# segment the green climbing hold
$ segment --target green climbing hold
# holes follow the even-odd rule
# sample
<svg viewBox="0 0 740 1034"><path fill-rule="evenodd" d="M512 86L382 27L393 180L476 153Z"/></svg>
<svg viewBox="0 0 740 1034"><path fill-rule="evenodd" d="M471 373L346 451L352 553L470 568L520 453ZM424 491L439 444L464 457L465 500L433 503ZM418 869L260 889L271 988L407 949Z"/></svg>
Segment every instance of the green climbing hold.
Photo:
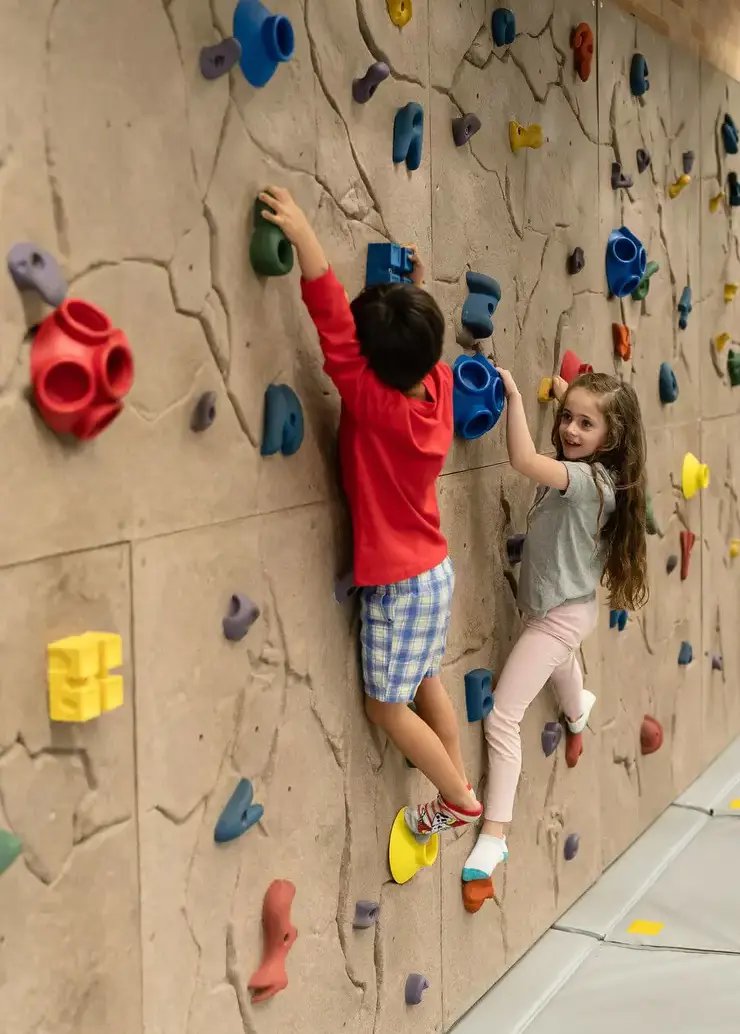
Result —
<svg viewBox="0 0 740 1034"><path fill-rule="evenodd" d="M740 384L740 352L736 352L731 349L728 354L727 369L731 386L736 386Z"/></svg>
<svg viewBox="0 0 740 1034"><path fill-rule="evenodd" d="M254 227L250 245L250 261L255 272L263 276L280 276L288 273L293 269L294 255L292 245L280 227L262 218L263 210L271 211L270 206L257 199L254 206Z"/></svg>
<svg viewBox="0 0 740 1034"><path fill-rule="evenodd" d="M661 535L661 532L654 515L652 500L650 493L646 491L646 529L648 535Z"/></svg>
<svg viewBox="0 0 740 1034"><path fill-rule="evenodd" d="M638 301L643 301L649 292L650 284L650 279L655 273L659 271L659 263L652 261L647 263L645 273L638 285L632 293L633 300Z"/></svg>
<svg viewBox="0 0 740 1034"><path fill-rule="evenodd" d="M21 853L22 847L20 840L8 831L0 829L0 874L4 873L12 864Z"/></svg>

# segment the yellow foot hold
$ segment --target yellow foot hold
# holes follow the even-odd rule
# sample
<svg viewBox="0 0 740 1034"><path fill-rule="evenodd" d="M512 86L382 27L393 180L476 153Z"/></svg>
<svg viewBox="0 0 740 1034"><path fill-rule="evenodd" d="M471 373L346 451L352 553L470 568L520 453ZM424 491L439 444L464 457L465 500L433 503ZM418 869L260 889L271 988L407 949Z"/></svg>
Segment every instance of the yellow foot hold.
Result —
<svg viewBox="0 0 740 1034"><path fill-rule="evenodd" d="M390 18L394 25L401 28L405 27L411 19L413 11L412 8L412 0L387 0L387 7Z"/></svg>
<svg viewBox="0 0 740 1034"><path fill-rule="evenodd" d="M710 212L714 214L720 209L724 200L725 196L724 192L718 194L710 199L709 204Z"/></svg>
<svg viewBox="0 0 740 1034"><path fill-rule="evenodd" d="M539 386L537 396L539 402L546 403L551 401L555 398L552 393L552 378L544 377Z"/></svg>
<svg viewBox="0 0 740 1034"><path fill-rule="evenodd" d="M686 187L691 183L691 176L687 174L684 174L674 183L670 185L668 193L671 199L675 199L681 192Z"/></svg>
<svg viewBox="0 0 740 1034"><path fill-rule="evenodd" d="M703 464L690 452L685 455L682 468L682 490L685 498L690 499L700 490L708 486L710 478L710 471L707 464Z"/></svg>
<svg viewBox="0 0 740 1034"><path fill-rule="evenodd" d="M644 920L634 920L627 930L627 934L633 934L647 936L655 936L661 932L665 925L664 923L660 922Z"/></svg>
<svg viewBox="0 0 740 1034"><path fill-rule="evenodd" d="M49 713L52 721L83 722L99 716L103 712L120 707L123 702L123 676L109 674L110 669L120 667L122 663L122 651L121 636L114 633L88 632L48 644Z"/></svg>
<svg viewBox="0 0 740 1034"><path fill-rule="evenodd" d="M738 289L738 285L734 283L725 283L724 288L724 297L725 303L731 302L735 297L737 293Z"/></svg>
<svg viewBox="0 0 740 1034"><path fill-rule="evenodd" d="M537 149L541 147L543 142L543 135L541 126L538 124L533 124L529 126L522 126L517 122L512 120L509 124L509 134L511 150L515 153L523 147L527 147Z"/></svg>
<svg viewBox="0 0 740 1034"><path fill-rule="evenodd" d="M730 334L725 332L718 335L715 339L715 346L718 351L722 351L731 339Z"/></svg>
<svg viewBox="0 0 740 1034"><path fill-rule="evenodd" d="M437 834L433 834L427 844L421 844L414 838L405 822L403 808L398 813L392 827L389 843L389 862L392 878L398 884L403 884L409 881L421 868L432 866L436 860L439 847Z"/></svg>
<svg viewBox="0 0 740 1034"><path fill-rule="evenodd" d="M740 555L740 539L735 538L730 541L729 552L730 558L735 559Z"/></svg>

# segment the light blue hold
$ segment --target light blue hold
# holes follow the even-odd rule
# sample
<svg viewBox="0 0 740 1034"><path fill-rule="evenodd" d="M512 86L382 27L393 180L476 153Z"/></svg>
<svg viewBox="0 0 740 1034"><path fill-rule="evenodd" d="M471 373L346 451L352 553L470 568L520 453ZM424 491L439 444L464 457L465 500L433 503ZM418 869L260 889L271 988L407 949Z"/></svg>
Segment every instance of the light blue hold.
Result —
<svg viewBox="0 0 740 1034"><path fill-rule="evenodd" d="M678 305L678 310L680 314L679 323L679 329L686 330L689 316L692 310L692 292L690 286L686 285L683 290Z"/></svg>
<svg viewBox="0 0 740 1034"><path fill-rule="evenodd" d="M265 810L261 804L252 804L253 794L253 788L251 783L248 779L244 778L239 781L232 795L223 810L219 818L214 831L214 841L218 843L225 843L236 839L261 820Z"/></svg>

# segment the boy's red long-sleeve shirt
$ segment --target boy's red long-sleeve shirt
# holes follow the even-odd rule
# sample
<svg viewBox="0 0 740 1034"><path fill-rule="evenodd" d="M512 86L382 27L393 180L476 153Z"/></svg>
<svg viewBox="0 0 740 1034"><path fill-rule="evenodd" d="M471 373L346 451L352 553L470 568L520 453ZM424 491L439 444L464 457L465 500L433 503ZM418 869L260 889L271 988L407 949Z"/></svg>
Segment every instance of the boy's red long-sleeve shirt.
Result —
<svg viewBox="0 0 740 1034"><path fill-rule="evenodd" d="M448 547L442 532L435 485L451 443L453 430L452 372L448 365L439 362L423 380L429 400L411 398L379 381L360 352L354 321L344 290L331 269L317 280L301 281L303 299L317 328L325 362L323 367L338 389L343 402L339 433L339 443L343 482L352 513L354 541L354 578L356 586L379 585L401 581L429 570L446 559Z"/></svg>

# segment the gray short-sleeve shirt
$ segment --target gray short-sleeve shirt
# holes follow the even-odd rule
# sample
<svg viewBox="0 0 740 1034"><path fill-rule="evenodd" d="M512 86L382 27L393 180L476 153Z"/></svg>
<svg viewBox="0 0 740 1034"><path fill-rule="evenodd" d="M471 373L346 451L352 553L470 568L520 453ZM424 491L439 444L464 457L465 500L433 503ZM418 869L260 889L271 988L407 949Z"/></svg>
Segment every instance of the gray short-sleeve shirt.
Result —
<svg viewBox="0 0 740 1034"><path fill-rule="evenodd" d="M598 544L598 533L615 507L615 492L612 480L602 464L563 461L569 476L569 486L562 492L552 488L539 490L524 546L518 590L518 602L522 610L540 616L565 603L586 602L594 598L604 569L604 555ZM595 477L599 481L603 502L596 484Z"/></svg>

